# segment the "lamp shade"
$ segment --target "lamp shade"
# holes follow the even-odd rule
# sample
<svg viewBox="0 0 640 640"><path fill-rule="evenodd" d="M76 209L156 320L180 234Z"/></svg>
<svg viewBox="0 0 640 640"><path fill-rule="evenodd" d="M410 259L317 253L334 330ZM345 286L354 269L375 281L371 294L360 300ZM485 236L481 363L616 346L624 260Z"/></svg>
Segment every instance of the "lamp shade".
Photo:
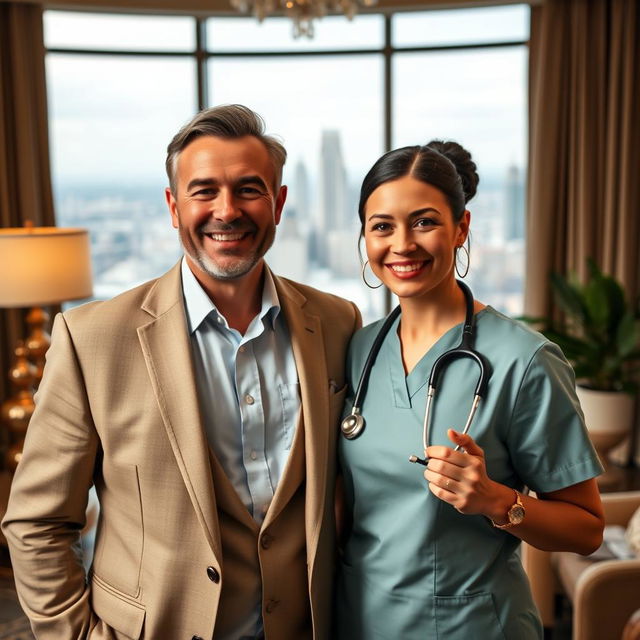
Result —
<svg viewBox="0 0 640 640"><path fill-rule="evenodd" d="M69 300L86 298L92 296L92 283L89 238L87 229L48 227L26 227L22 228L0 228L0 307L25 307L55 304Z"/></svg>

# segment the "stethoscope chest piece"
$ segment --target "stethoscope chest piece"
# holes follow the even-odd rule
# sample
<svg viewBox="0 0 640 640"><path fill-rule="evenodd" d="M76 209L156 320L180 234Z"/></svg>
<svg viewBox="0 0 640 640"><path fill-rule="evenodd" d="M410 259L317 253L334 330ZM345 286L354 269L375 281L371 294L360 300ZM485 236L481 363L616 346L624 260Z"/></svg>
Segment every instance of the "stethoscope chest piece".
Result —
<svg viewBox="0 0 640 640"><path fill-rule="evenodd" d="M354 410L351 414L344 418L341 424L341 429L343 434L346 439L352 440L358 437L363 431L365 424L364 419L361 414Z"/></svg>

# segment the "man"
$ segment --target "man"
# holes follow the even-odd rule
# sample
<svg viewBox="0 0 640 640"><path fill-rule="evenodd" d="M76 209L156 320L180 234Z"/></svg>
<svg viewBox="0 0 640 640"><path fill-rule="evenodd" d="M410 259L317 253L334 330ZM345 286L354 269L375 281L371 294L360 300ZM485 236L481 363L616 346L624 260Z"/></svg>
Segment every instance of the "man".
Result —
<svg viewBox="0 0 640 640"><path fill-rule="evenodd" d="M170 184L166 197L174 228L178 229L185 256L168 274L108 301L88 304L57 317L45 372L3 526L9 542L19 596L38 639L149 639L328 638L334 540L333 497L335 442L344 396L344 362L347 342L361 320L353 304L273 275L262 258L273 242L287 193L280 183L286 151L275 139L265 135L262 119L246 107L234 104L202 111L176 135L168 147L167 166ZM89 489L94 483L101 507L92 568L87 581L77 549Z"/></svg>

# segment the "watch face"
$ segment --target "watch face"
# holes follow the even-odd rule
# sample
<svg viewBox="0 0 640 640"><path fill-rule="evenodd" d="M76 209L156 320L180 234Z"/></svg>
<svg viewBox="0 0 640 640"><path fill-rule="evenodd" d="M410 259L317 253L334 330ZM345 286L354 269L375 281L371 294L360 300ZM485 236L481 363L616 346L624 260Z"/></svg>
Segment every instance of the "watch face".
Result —
<svg viewBox="0 0 640 640"><path fill-rule="evenodd" d="M520 524L523 520L525 515L525 511L523 507L519 505L515 505L509 510L508 514L510 523L514 524Z"/></svg>

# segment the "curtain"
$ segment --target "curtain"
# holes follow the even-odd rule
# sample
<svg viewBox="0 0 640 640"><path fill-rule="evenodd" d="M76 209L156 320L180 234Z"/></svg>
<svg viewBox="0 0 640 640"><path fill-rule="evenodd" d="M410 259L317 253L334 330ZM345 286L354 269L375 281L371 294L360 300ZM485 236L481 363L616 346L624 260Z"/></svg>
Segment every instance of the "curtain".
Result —
<svg viewBox="0 0 640 640"><path fill-rule="evenodd" d="M49 161L42 11L40 5L0 2L0 227L22 226L25 220L31 220L37 226L50 226L54 224L54 216ZM13 352L17 340L25 336L26 328L23 319L24 311L0 309L0 401L8 397L10 392L7 374L13 360Z"/></svg>
<svg viewBox="0 0 640 640"><path fill-rule="evenodd" d="M623 284L631 299L636 299L640 286L640 218L638 211L640 196L640 10L636 0L548 0L541 6L532 8L530 47L529 171L525 308L528 315L549 315L553 310L548 282L550 271L585 273L585 257L593 257L603 270L616 276Z"/></svg>
<svg viewBox="0 0 640 640"><path fill-rule="evenodd" d="M586 274L586 257L592 257L605 272L614 275L623 285L631 302L635 302L640 290L640 5L637 0L547 0L540 6L532 8L530 45L529 162L525 312L536 317L555 315L549 283L550 272ZM640 426L636 427L636 457L640 460Z"/></svg>

